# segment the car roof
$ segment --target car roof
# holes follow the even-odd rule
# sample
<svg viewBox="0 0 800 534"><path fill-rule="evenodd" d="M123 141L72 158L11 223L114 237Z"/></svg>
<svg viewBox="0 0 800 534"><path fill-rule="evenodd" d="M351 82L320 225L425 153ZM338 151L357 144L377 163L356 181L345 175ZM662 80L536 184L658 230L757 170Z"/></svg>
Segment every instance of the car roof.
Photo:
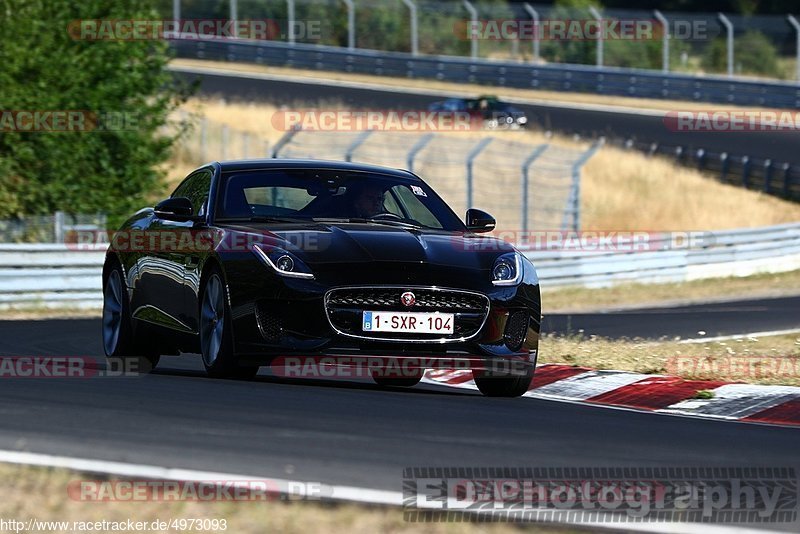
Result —
<svg viewBox="0 0 800 534"><path fill-rule="evenodd" d="M218 162L222 172L234 172L273 169L300 169L362 172L382 174L400 178L418 181L418 177L409 171L374 165L341 161L301 159L262 158L264 159L236 160Z"/></svg>

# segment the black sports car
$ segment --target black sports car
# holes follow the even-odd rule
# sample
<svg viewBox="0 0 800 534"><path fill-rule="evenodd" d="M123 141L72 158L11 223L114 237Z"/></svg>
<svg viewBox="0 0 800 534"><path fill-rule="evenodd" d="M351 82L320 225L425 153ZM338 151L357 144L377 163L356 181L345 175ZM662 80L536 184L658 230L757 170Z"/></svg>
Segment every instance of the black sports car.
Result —
<svg viewBox="0 0 800 534"><path fill-rule="evenodd" d="M479 117L483 122L484 127L491 129L520 129L528 127L528 118L525 112L507 103L500 101L496 96L484 95L473 99L454 98L432 103L428 106L428 111L454 113L467 113L474 117Z"/></svg>
<svg viewBox="0 0 800 534"><path fill-rule="evenodd" d="M471 369L478 388L486 395L517 396L528 390L536 364L540 321L539 283L533 264L506 242L477 234L493 230L496 220L480 210L468 209L465 224L423 180L407 171L340 162L268 159L207 164L191 173L167 199L132 216L112 237L103 271L103 340L106 356L155 366L161 354L200 353L209 376L250 377L262 366L295 355L353 362L351 355L377 357L388 367L402 361L405 374L399 377L373 365L369 371L378 384L410 386L419 382L426 367Z"/></svg>

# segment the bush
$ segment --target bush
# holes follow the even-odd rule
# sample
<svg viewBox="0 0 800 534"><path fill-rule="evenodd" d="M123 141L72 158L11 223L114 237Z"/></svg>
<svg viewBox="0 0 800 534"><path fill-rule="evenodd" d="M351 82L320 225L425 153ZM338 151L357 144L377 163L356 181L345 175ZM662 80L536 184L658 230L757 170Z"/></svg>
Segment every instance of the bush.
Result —
<svg viewBox="0 0 800 534"><path fill-rule="evenodd" d="M158 19L156 11L140 0L5 0L0 5L0 45L3 67L0 71L0 100L5 111L30 111L79 110L87 113L126 118L125 127L91 131L35 132L6 131L0 134L0 218L30 214L47 214L60 210L70 213L106 212L114 224L125 214L144 205L146 197L163 188L162 175L156 167L167 159L175 136L162 133L169 114L185 97L184 91L177 88L165 67L169 59L168 44L163 41L74 40L68 32L69 23L82 19Z"/></svg>
<svg viewBox="0 0 800 534"><path fill-rule="evenodd" d="M778 78L783 77L778 62L777 50L762 33L755 31L749 31L734 40L734 69L737 74L747 74L767 76ZM727 42L724 37L715 39L707 49L702 61L703 68L709 72L727 72Z"/></svg>

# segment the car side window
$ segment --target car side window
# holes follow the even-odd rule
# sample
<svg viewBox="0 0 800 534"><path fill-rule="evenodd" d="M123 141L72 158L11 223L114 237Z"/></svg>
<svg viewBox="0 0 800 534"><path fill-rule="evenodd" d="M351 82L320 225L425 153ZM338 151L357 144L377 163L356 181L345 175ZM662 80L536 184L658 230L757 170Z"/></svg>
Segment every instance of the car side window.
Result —
<svg viewBox="0 0 800 534"><path fill-rule="evenodd" d="M194 215L204 216L206 212L207 201L208 199L212 176L211 170L201 170L191 175L184 180L173 193L171 197L186 197L191 201L193 208Z"/></svg>

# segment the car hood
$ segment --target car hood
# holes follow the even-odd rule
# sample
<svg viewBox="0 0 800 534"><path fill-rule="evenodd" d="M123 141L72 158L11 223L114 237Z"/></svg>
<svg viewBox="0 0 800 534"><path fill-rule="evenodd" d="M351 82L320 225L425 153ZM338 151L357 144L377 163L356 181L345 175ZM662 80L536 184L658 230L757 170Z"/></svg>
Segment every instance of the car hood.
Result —
<svg viewBox="0 0 800 534"><path fill-rule="evenodd" d="M228 227L226 231L246 233L250 235L238 238L256 242L263 242L284 248L295 254L312 268L324 268L328 265L333 265L382 262L418 264L427 264L459 269L490 270L497 256L515 250L510 244L486 235L466 234L408 229L374 224L328 224L314 223L306 225L271 225L240 227Z"/></svg>

